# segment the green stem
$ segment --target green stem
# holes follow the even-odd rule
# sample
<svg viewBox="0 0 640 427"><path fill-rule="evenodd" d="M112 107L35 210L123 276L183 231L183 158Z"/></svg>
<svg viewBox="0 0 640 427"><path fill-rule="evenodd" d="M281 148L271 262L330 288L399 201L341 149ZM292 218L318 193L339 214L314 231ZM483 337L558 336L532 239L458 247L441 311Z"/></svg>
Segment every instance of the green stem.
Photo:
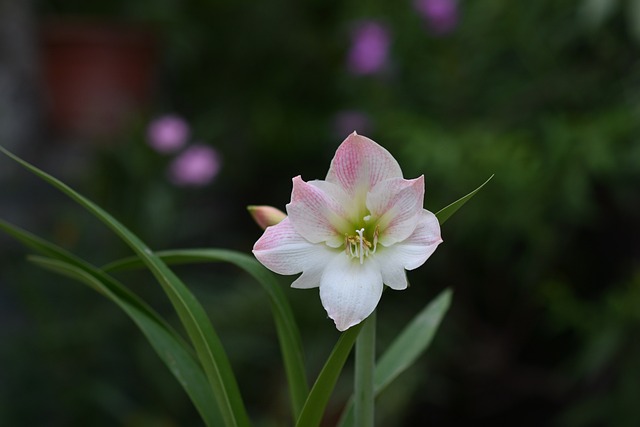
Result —
<svg viewBox="0 0 640 427"><path fill-rule="evenodd" d="M355 361L355 388L354 399L355 425L359 427L374 427L374 380L375 358L376 320L376 312L374 311L365 321L356 342Z"/></svg>

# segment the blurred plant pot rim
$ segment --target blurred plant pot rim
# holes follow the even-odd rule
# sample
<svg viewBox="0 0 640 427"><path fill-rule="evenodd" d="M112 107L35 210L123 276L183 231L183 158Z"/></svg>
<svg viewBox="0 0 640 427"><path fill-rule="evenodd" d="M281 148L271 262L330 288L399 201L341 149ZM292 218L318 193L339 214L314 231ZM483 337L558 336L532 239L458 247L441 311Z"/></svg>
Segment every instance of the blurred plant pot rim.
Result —
<svg viewBox="0 0 640 427"><path fill-rule="evenodd" d="M109 139L121 133L129 122L147 106L150 100L154 72L156 63L157 39L151 27L140 24L106 21L94 18L69 17L47 19L42 22L41 33L43 74L51 122L55 129L64 135L89 140Z"/></svg>

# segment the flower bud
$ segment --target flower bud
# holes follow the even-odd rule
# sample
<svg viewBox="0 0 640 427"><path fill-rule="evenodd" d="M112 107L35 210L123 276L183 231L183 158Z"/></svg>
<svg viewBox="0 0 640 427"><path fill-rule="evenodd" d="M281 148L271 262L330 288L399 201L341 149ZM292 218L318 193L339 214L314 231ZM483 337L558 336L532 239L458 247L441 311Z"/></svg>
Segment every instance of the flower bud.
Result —
<svg viewBox="0 0 640 427"><path fill-rule="evenodd" d="M287 215L283 212L276 208L269 206L252 206L247 207L248 211L259 226L263 229L265 229L270 226L275 225L285 219Z"/></svg>

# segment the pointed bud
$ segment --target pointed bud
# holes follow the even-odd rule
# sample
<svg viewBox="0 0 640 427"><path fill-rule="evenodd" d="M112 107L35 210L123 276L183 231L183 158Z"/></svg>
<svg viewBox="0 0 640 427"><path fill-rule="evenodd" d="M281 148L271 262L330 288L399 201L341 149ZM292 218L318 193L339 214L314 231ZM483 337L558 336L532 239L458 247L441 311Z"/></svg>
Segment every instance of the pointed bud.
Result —
<svg viewBox="0 0 640 427"><path fill-rule="evenodd" d="M277 224L287 217L285 213L276 208L269 206L248 206L247 208L249 212L257 224L263 229L265 229L270 226Z"/></svg>

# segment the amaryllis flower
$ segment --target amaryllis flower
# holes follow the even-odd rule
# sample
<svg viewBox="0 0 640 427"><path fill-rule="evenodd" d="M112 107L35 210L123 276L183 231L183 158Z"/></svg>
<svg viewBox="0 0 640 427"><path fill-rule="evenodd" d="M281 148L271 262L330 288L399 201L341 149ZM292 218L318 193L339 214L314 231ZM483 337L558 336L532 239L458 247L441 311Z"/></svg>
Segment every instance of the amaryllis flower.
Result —
<svg viewBox="0 0 640 427"><path fill-rule="evenodd" d="M302 273L290 286L305 289L319 287L321 302L339 331L343 331L367 318L375 309L381 297L384 285L396 290L404 290L408 284L405 270L412 270L422 265L442 242L439 223L435 215L423 208L424 188L424 177L408 180L404 179L399 164L388 151L371 140L354 132L338 148L325 180L303 181L300 176L294 177L291 202L286 205L287 218L268 228L254 246L253 253L260 262L274 272L286 275Z"/></svg>

